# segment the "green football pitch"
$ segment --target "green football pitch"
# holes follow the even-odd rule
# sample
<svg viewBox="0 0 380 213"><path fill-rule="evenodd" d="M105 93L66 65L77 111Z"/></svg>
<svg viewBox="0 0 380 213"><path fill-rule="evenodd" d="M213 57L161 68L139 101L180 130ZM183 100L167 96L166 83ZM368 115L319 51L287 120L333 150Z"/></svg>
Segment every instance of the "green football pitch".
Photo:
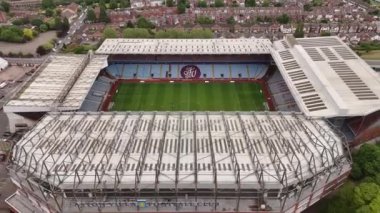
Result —
<svg viewBox="0 0 380 213"><path fill-rule="evenodd" d="M264 95L262 93L260 84L254 83L122 83L117 89L117 91L113 98L112 110L115 111L263 111L266 107Z"/></svg>

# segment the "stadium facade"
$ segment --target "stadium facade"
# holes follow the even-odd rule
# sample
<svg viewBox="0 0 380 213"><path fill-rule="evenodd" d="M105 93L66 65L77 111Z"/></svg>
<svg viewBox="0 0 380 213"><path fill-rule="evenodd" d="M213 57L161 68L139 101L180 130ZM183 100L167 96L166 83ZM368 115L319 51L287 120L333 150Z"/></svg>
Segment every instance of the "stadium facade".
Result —
<svg viewBox="0 0 380 213"><path fill-rule="evenodd" d="M295 39L291 36L272 43L266 39L107 39L95 54L81 55L60 55L50 56L45 63L38 68L32 77L4 107L10 121L10 127L13 132L26 128L31 130L15 145L10 170L12 180L20 189L6 200L14 210L20 212L158 212L253 212L257 211L280 212L300 212L340 186L349 174L351 161L348 146L379 135L380 100L379 75L373 70L337 37ZM267 110L276 112L108 112L118 83L122 81L144 82L149 81L207 81L233 82L242 80L260 82L267 97Z"/></svg>

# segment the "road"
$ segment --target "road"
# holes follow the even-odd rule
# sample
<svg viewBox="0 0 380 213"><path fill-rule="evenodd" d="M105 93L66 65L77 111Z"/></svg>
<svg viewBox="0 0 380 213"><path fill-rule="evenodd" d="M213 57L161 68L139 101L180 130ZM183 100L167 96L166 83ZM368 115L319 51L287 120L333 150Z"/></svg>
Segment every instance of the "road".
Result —
<svg viewBox="0 0 380 213"><path fill-rule="evenodd" d="M63 44L67 45L71 43L71 39L72 35L74 35L77 30L81 28L81 27L84 23L84 21L86 18L88 9L87 8L81 12L79 16L74 22L70 24L70 28L67 35L62 39L60 40L58 45L56 49L57 52L62 49L63 45Z"/></svg>
<svg viewBox="0 0 380 213"><path fill-rule="evenodd" d="M367 64L368 64L372 67L378 68L379 70L380 66L380 60L365 60Z"/></svg>

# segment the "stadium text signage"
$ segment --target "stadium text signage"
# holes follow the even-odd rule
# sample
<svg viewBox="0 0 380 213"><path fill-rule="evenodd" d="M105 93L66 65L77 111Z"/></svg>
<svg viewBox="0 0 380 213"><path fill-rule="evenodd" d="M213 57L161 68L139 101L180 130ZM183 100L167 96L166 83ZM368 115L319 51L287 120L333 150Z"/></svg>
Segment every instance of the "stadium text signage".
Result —
<svg viewBox="0 0 380 213"><path fill-rule="evenodd" d="M187 79L196 79L200 77L201 76L201 72L199 68L197 66L193 65L187 65L183 67L182 66L181 73L181 77Z"/></svg>
<svg viewBox="0 0 380 213"><path fill-rule="evenodd" d="M102 208L109 207L124 207L122 206L129 207L137 207L141 208L152 207L170 207L197 206L204 206L202 207L211 206L209 207L216 206L214 205L219 206L219 203L211 202L158 202L151 202L144 200L130 201L122 200L118 200L120 201L108 202L98 202L94 201L86 202L76 202L75 205L76 206L80 208L87 207L98 207Z"/></svg>

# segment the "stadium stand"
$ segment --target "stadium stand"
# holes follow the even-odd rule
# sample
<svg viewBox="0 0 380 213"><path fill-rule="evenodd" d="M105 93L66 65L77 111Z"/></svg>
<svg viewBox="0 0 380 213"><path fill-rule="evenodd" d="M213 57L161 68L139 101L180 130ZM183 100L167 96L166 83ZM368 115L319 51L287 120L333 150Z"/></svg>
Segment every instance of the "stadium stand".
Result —
<svg viewBox="0 0 380 213"><path fill-rule="evenodd" d="M296 103L283 78L281 74L277 69L268 79L267 84L277 111L296 111L298 112L299 110Z"/></svg>
<svg viewBox="0 0 380 213"><path fill-rule="evenodd" d="M99 76L91 88L82 105L80 109L82 111L98 111L100 108L103 101L103 99L110 89L114 81L104 76Z"/></svg>
<svg viewBox="0 0 380 213"><path fill-rule="evenodd" d="M190 63L186 64L168 63L151 64L147 63L131 64L126 63L124 64L116 63L110 65L107 69L108 73L117 78L131 79L135 78L139 79L158 78L181 78L181 68L187 65L192 64L196 66L200 69L201 73L201 78L249 78L260 79L264 77L267 72L268 68L268 64L245 64L247 63L238 64L228 63L230 64L213 63L197 64Z"/></svg>

